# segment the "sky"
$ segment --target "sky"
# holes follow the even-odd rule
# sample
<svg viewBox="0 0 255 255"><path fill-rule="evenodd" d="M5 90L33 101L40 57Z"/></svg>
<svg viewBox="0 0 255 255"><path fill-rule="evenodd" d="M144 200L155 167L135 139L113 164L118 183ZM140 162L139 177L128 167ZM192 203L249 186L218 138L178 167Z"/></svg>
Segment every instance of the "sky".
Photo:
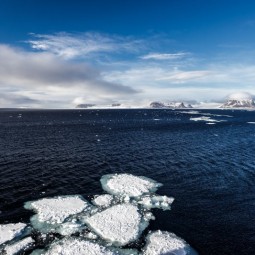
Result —
<svg viewBox="0 0 255 255"><path fill-rule="evenodd" d="M114 103L120 103L124 105L148 105L150 101L161 100L194 102L223 102L230 93L243 92L255 94L255 2L250 0L130 0L123 1L119 0L37 0L0 0L0 107L68 108L72 108L81 103L108 105Z"/></svg>

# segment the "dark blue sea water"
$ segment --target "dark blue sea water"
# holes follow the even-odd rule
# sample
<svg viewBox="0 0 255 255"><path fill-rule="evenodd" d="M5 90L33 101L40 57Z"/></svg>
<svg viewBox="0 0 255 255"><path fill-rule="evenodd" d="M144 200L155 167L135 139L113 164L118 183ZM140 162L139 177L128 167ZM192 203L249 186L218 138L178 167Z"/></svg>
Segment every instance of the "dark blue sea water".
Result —
<svg viewBox="0 0 255 255"><path fill-rule="evenodd" d="M157 220L151 222L150 229L159 229L173 232L184 239L202 255L247 254L254 254L255 246L255 125L246 122L255 122L255 111L201 110L199 115L184 113L179 110L34 110L0 110L0 223L21 222L28 222L32 212L23 209L23 203L30 200L58 195L79 194L86 196L103 193L99 180L102 175L112 173L129 173L149 177L164 184L157 193L175 197L171 211L153 210ZM208 116L207 113L226 116L209 116L214 119L224 121L209 125L203 121L199 122L191 121L190 117Z"/></svg>

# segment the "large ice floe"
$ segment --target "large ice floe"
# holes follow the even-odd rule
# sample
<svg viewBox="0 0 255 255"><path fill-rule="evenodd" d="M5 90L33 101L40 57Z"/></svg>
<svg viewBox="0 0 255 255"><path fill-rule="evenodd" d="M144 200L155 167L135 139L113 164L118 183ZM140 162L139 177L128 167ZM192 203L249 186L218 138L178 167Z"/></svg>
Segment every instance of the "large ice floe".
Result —
<svg viewBox="0 0 255 255"><path fill-rule="evenodd" d="M115 205L86 219L85 221L91 229L95 232L103 239L112 243L120 246L125 245L137 239L144 229L148 226L148 222L142 219L142 215L138 211L138 207L134 205L128 203L126 204L121 204Z"/></svg>
<svg viewBox="0 0 255 255"><path fill-rule="evenodd" d="M143 254L146 255L182 255L193 254L195 255L196 253L184 240L178 237L174 234L169 232L155 231L157 232L150 233L147 237L147 241Z"/></svg>
<svg viewBox="0 0 255 255"><path fill-rule="evenodd" d="M109 193L115 195L127 196L132 197L137 197L147 193L155 192L162 184L155 181L151 179L145 177L130 175L132 174L110 174L102 177L100 181L104 190Z"/></svg>
<svg viewBox="0 0 255 255"><path fill-rule="evenodd" d="M50 232L50 231L59 233L64 235L71 234L76 231L80 226L76 224L76 220L73 218L71 222L66 219L81 212L89 208L89 203L80 196L60 196L53 198L45 198L35 201L25 203L25 208L31 210L35 211L36 213L31 219L31 223L34 228L44 233Z"/></svg>
<svg viewBox="0 0 255 255"><path fill-rule="evenodd" d="M108 194L95 195L92 199L85 200L82 196L77 195L69 196L61 196L50 198L45 198L34 201L26 202L24 206L27 210L32 210L35 214L31 217L29 226L23 223L0 225L0 254L13 255L31 251L30 255L148 255L192 255L196 253L184 240L169 232L163 232L159 231L151 232L146 236L145 229L148 227L151 220L155 220L153 213L154 208L170 211L174 198L166 196L162 196L155 193L162 184L148 178L141 176L136 176L129 174L113 174L103 176L101 180L102 187Z"/></svg>

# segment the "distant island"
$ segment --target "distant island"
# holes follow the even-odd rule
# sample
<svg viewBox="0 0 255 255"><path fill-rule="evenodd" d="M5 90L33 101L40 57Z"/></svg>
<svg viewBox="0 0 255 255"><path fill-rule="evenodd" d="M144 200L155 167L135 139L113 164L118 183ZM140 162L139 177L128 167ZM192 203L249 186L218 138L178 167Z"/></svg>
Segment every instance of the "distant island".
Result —
<svg viewBox="0 0 255 255"><path fill-rule="evenodd" d="M254 98L251 94L244 92L240 93L235 93L230 95L227 100L224 104L219 107L221 108L255 108L255 105Z"/></svg>
<svg viewBox="0 0 255 255"><path fill-rule="evenodd" d="M194 108L199 109L229 109L227 108L236 109L255 109L255 103L254 96L249 93L245 92L241 92L237 93L230 94L227 98L226 96L225 102L221 103L209 102L201 102L199 103L194 101L194 103L190 104L191 101L186 102L182 101L171 101L167 100L163 101L159 100L146 103L138 105L130 104L131 105L118 103L118 102L106 105L100 104L85 103L76 105L76 108L81 109L109 109L113 108L122 109L133 108L156 109L190 109Z"/></svg>

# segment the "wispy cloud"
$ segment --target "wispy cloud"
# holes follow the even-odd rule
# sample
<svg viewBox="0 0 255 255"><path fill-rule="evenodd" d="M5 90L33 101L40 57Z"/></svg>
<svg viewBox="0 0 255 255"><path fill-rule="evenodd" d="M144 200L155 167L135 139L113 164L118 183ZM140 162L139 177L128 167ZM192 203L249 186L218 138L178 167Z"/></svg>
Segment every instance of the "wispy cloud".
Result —
<svg viewBox="0 0 255 255"><path fill-rule="evenodd" d="M179 83L179 82L183 83L189 81L187 82L193 81L197 81L201 79L212 75L213 72L212 71L202 70L198 70L194 71L174 71L172 74L168 75L167 74L163 77L156 79L160 81L166 80L175 83Z"/></svg>
<svg viewBox="0 0 255 255"><path fill-rule="evenodd" d="M135 39L131 37L111 36L104 34L89 32L85 33L76 34L60 33L48 35L42 34L31 34L34 38L28 41L32 48L38 50L44 51L51 52L57 55L68 59L71 58L78 58L87 57L96 53L114 53L116 54L125 52L134 53L140 52L141 49L144 48L145 42L141 39Z"/></svg>
<svg viewBox="0 0 255 255"><path fill-rule="evenodd" d="M147 60L172 60L181 59L190 55L190 53L184 52L179 52L177 53L150 53L139 57L142 59Z"/></svg>

